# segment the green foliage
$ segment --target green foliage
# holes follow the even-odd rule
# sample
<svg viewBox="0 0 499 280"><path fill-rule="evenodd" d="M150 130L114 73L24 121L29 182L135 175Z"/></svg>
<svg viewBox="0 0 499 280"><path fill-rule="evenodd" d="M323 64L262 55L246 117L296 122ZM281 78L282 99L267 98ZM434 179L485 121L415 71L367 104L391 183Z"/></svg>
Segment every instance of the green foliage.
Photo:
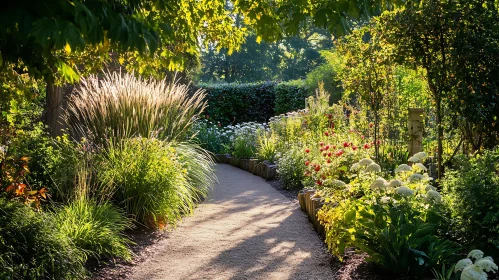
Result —
<svg viewBox="0 0 499 280"><path fill-rule="evenodd" d="M55 217L55 222L59 231L70 240L86 259L91 258L99 259L106 258L120 258L126 260L131 260L131 252L128 246L131 242L123 235L123 231L131 227L131 220L125 217L122 212L108 202L99 204L87 199L82 198L72 202L56 210Z"/></svg>
<svg viewBox="0 0 499 280"><path fill-rule="evenodd" d="M231 147L231 135L226 129L221 127L221 124L213 124L212 122L205 119L206 120L200 120L195 123L192 128L193 137L201 147L215 154L222 154L227 152L227 147Z"/></svg>
<svg viewBox="0 0 499 280"><path fill-rule="evenodd" d="M111 142L108 149L101 156L98 174L99 179L103 184L115 186L114 201L138 222L151 226L163 227L168 224L174 224L180 216L191 212L195 203L207 190L213 181L212 168L212 162L208 155L199 153L199 148L185 144L177 146L154 139L138 138L131 138L118 143Z"/></svg>
<svg viewBox="0 0 499 280"><path fill-rule="evenodd" d="M289 82L287 83L280 83L275 86L275 101L274 114L281 114L305 108L305 99L310 96L312 91L308 91L303 84L294 84Z"/></svg>
<svg viewBox="0 0 499 280"><path fill-rule="evenodd" d="M256 152L256 147L254 142L246 136L245 135L241 135L241 136L236 137L233 142L233 156L237 158L238 159L247 159L252 158L255 156Z"/></svg>
<svg viewBox="0 0 499 280"><path fill-rule="evenodd" d="M343 95L343 90L339 81L338 80L338 73L342 71L341 58L336 51L322 51L321 54L326 60L326 63L320 65L313 70L308 73L304 81L309 92L314 92L319 89L319 84L323 83L325 92L330 93L330 104L333 104L341 100Z"/></svg>
<svg viewBox="0 0 499 280"><path fill-rule="evenodd" d="M86 273L83 266L84 259L80 252L75 248L70 240L60 232L51 216L45 213L39 212L34 212L31 208L16 202L12 202L0 197L0 278L5 279L81 279L85 277Z"/></svg>
<svg viewBox="0 0 499 280"><path fill-rule="evenodd" d="M271 132L261 130L257 132L257 145L256 156L259 161L267 161L271 163L276 162L277 150L277 137Z"/></svg>
<svg viewBox="0 0 499 280"><path fill-rule="evenodd" d="M207 98L209 106L206 110L207 116L214 121L219 122L225 125L233 123L238 123L254 121L255 122L266 122L277 113L283 113L294 110L305 108L304 100L309 94L302 86L285 83L261 82L262 83L238 84L220 84L212 85L200 84L199 86L206 90Z"/></svg>
<svg viewBox="0 0 499 280"><path fill-rule="evenodd" d="M306 169L304 164L305 160L305 157L301 148L292 147L286 150L286 152L282 154L278 157L277 161L278 165L277 172L280 180L283 184L285 188L290 189L299 189L303 188L303 183L302 183L305 178L304 174Z"/></svg>
<svg viewBox="0 0 499 280"><path fill-rule="evenodd" d="M462 156L454 161L455 165L453 169L446 172L446 176L442 182L443 189L446 194L445 202L450 212L449 229L449 234L457 240L461 240L472 248L487 248L490 254L498 255L499 251L499 206L497 202L499 198L499 148L494 150L485 150L482 154L478 154L469 158Z"/></svg>
<svg viewBox="0 0 499 280"><path fill-rule="evenodd" d="M104 78L100 79L96 76L92 76L83 80L83 86L78 89L78 94L71 96L68 107L67 121L73 134L83 136L93 143L104 145L109 140L113 139L118 141L122 139L136 136L149 137L155 137L167 141L181 141L185 140L194 121L207 105L203 100L205 96L203 91L199 90L189 95L189 87L175 82L169 83L165 80L157 81L137 78L130 74L123 74L115 73L105 73Z"/></svg>

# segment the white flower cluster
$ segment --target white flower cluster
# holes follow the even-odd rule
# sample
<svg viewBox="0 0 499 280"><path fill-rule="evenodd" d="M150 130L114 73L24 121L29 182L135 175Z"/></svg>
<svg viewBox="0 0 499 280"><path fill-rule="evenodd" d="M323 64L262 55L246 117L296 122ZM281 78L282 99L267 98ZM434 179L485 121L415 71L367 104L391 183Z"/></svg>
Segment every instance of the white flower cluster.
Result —
<svg viewBox="0 0 499 280"><path fill-rule="evenodd" d="M420 152L413 155L413 156L408 159L408 161L413 162L415 163L424 161L428 156L427 153L423 152Z"/></svg>
<svg viewBox="0 0 499 280"><path fill-rule="evenodd" d="M346 183L340 180L335 180L337 179L333 180L332 179L331 185L335 187L341 188L345 188L346 187Z"/></svg>
<svg viewBox="0 0 499 280"><path fill-rule="evenodd" d="M412 169L409 165L405 164L402 164L398 166L395 170L396 173L398 173L412 171Z"/></svg>
<svg viewBox="0 0 499 280"><path fill-rule="evenodd" d="M365 172L372 173L379 172L381 171L381 167L372 160L368 158L363 158L358 162L353 164L350 169L352 171L357 171L361 169L361 168L365 168Z"/></svg>
<svg viewBox="0 0 499 280"><path fill-rule="evenodd" d="M403 185L402 181L401 181L397 179L394 179L390 181L389 186L391 188L395 188Z"/></svg>
<svg viewBox="0 0 499 280"><path fill-rule="evenodd" d="M396 193L401 196L406 197L412 197L414 194L414 190L411 189L405 186L401 186L395 189L395 193Z"/></svg>
<svg viewBox="0 0 499 280"><path fill-rule="evenodd" d="M372 190L386 190L388 184L386 180L383 178L380 177L376 179L370 186Z"/></svg>
<svg viewBox="0 0 499 280"><path fill-rule="evenodd" d="M460 280L485 280L489 278L486 272L497 272L498 268L491 257L483 257L484 253L480 250L472 250L465 259L460 260L455 266L454 270L455 272L462 271ZM476 261L473 263L472 258Z"/></svg>
<svg viewBox="0 0 499 280"><path fill-rule="evenodd" d="M365 171L370 173L381 172L381 167L377 164L373 162L372 164L371 162L371 164L367 166Z"/></svg>
<svg viewBox="0 0 499 280"><path fill-rule="evenodd" d="M441 203L442 199L442 196L437 191L433 190L428 190L426 194L426 199L431 202L437 204Z"/></svg>

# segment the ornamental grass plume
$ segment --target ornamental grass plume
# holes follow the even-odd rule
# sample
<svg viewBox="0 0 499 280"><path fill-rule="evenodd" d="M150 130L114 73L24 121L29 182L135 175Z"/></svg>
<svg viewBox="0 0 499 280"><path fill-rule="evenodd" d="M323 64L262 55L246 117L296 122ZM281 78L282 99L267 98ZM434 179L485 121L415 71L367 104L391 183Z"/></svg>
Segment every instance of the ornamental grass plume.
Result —
<svg viewBox="0 0 499 280"><path fill-rule="evenodd" d="M116 72L107 72L101 77L94 75L82 79L80 87L76 88L76 93L69 98L68 108L64 115L73 135L84 137L96 144L105 144L112 140L120 140L139 136L148 138L152 136L167 141L185 141L189 134L191 126L206 107L205 94L203 90L198 90L191 95L189 85L178 84L178 81L168 82L164 79L159 81L136 77L131 73L123 74Z"/></svg>

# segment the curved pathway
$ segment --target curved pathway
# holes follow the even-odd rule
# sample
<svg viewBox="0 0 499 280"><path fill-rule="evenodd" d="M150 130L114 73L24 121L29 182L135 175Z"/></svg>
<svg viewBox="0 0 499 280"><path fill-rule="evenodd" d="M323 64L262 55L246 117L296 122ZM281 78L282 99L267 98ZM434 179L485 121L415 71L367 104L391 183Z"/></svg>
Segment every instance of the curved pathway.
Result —
<svg viewBox="0 0 499 280"><path fill-rule="evenodd" d="M296 202L292 202L262 179L238 168L223 164L216 167L219 184L196 210L194 215L185 218L175 230L170 233L166 239L161 240L157 250L144 262L133 269L131 279L142 280L166 279L170 280L213 279L259 279L272 280L301 279L305 280L322 279L333 279L333 272L330 265L330 258L321 240L313 230L305 215L299 208Z"/></svg>

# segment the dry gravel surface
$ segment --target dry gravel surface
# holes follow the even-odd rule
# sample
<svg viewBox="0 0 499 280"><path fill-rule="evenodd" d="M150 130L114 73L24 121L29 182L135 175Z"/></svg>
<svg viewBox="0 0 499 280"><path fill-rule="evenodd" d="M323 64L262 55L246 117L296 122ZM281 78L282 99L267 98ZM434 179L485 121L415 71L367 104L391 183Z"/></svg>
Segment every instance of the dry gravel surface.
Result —
<svg viewBox="0 0 499 280"><path fill-rule="evenodd" d="M335 279L331 264L331 258L319 237L313 230L304 213L300 211L299 206L272 187L264 180L247 172L228 165L223 164L216 167L219 183L205 200L195 211L193 215L184 219L179 226L158 242L146 260L134 267L127 278L136 280L175 279L189 280L194 279L259 279L272 280L301 279L305 280L324 279Z"/></svg>

